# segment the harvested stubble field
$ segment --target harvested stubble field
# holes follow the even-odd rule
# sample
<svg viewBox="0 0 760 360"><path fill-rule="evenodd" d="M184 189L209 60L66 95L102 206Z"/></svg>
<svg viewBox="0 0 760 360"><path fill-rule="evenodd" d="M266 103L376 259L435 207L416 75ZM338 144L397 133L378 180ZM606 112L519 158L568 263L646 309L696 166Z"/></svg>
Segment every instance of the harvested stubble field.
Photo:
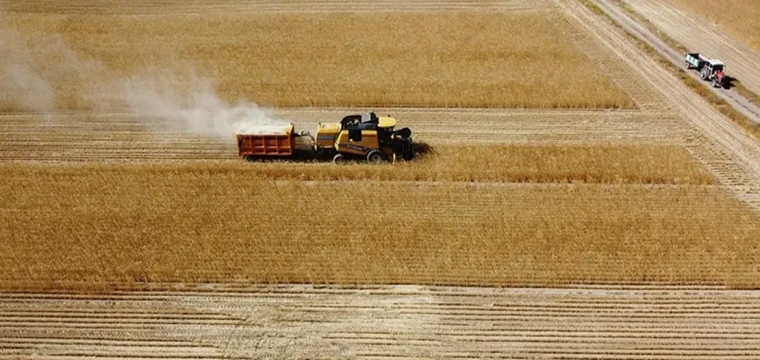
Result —
<svg viewBox="0 0 760 360"><path fill-rule="evenodd" d="M711 21L721 29L730 35L735 37L747 43L760 52L760 10L760 2L753 0L726 0L718 2L707 0L668 0L680 7Z"/></svg>
<svg viewBox="0 0 760 360"><path fill-rule="evenodd" d="M635 111L548 110L389 108L380 111L396 117L406 126L413 128L415 140L428 142L438 148L449 145L474 144L533 144L546 145L599 146L656 145L670 144L683 138L681 126L674 116L657 112L643 113ZM227 134L219 138L212 138L162 129L158 130L149 124L160 121L150 117L136 117L129 114L103 114L79 112L71 112L66 114L43 115L35 114L9 114L0 117L0 162L81 162L104 161L108 162L198 160L226 160L239 161L233 135ZM317 122L332 122L344 116L364 109L340 109L300 108L296 109L277 109L275 116L296 122L296 129L313 131Z"/></svg>
<svg viewBox="0 0 760 360"><path fill-rule="evenodd" d="M77 54L97 62L51 74L57 91L56 106L71 109L86 108L109 100L92 98L119 91L112 79L119 76L139 76L154 79L173 74L171 79L159 84L175 92L192 91L196 79L190 69L215 80L222 98L232 102L245 98L260 104L280 106L392 106L574 108L627 108L635 106L629 96L615 86L566 36L567 20L559 14L548 12L422 12L418 13L352 13L237 15L229 13L202 16L169 14L141 16L97 15L61 15L30 13L14 13L7 16L9 24L21 34L30 50L32 61L23 60L45 72L55 46L49 39L51 34L58 34ZM19 106L0 97L0 109L13 110Z"/></svg>
<svg viewBox="0 0 760 360"><path fill-rule="evenodd" d="M237 280L268 283L285 282L358 284L391 283L505 285L544 285L586 282L626 282L649 281L757 285L754 266L760 259L760 220L744 205L717 188L697 186L575 185L536 185L352 181L328 182L273 181L249 176L252 171L218 171L224 167L127 165L123 166L11 167L2 168L2 225L0 229L0 282L6 288L94 287L142 282L207 282Z"/></svg>
<svg viewBox="0 0 760 360"><path fill-rule="evenodd" d="M560 358L609 360L632 359L755 359L760 352L760 321L760 293L748 291L728 291L710 287L640 287L627 290L610 286L566 289L402 286L375 286L362 288L294 286L259 286L224 284L170 292L154 291L117 292L102 296L73 294L0 293L0 358L50 358L85 359L113 357L128 359L338 359L555 359Z"/></svg>

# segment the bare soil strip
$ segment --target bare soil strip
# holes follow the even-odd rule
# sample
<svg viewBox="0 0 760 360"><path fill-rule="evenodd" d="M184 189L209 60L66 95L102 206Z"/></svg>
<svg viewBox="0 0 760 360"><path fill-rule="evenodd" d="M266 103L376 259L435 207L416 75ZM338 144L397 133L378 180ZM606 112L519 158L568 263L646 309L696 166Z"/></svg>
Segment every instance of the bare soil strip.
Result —
<svg viewBox="0 0 760 360"><path fill-rule="evenodd" d="M569 358L622 359L731 359L760 357L760 292L724 291L708 287L627 287L605 286L558 289L499 289L404 286L383 286L355 289L334 287L201 285L197 288L177 291L123 292L107 295L85 295L14 293L0 294L0 358L9 359L32 356L36 359L106 357L137 359L160 358L236 359L241 358L482 358L542 359Z"/></svg>
<svg viewBox="0 0 760 360"><path fill-rule="evenodd" d="M729 75L738 79L743 85L756 93L760 93L760 53L741 41L727 35L707 20L691 14L678 8L665 0L626 0L633 10L644 16L667 35L695 52L702 52L711 57L723 60L727 66L726 70Z"/></svg>

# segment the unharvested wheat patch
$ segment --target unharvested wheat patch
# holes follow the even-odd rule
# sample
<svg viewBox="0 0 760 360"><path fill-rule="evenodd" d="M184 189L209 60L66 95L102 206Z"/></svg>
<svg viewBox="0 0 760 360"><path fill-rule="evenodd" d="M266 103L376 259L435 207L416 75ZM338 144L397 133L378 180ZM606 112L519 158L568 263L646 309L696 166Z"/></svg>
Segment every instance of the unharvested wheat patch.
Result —
<svg viewBox="0 0 760 360"><path fill-rule="evenodd" d="M319 181L336 180L413 181L430 182L450 181L459 182L630 184L672 184L711 185L716 184L715 178L699 165L684 147L672 145L474 145L433 144L431 153L419 156L416 160L376 165L359 162L339 166L331 162L319 161L265 159L249 162L234 158L235 149L222 143L185 142L159 143L140 141L104 142L87 146L88 153L71 151L64 142L44 144L44 150L35 150L27 156L60 155L67 160L78 159L96 161L111 157L137 161L146 159L177 161L169 164L146 165L143 170L158 173L190 172L219 174L238 173L255 179ZM95 170L110 171L105 164L87 166L80 167L85 171ZM18 153L36 143L31 141L19 146ZM182 156L209 160L178 161ZM213 156L222 157L226 152L229 159L214 161ZM8 147L4 153L9 157L14 150Z"/></svg>
<svg viewBox="0 0 760 360"><path fill-rule="evenodd" d="M478 145L474 146L454 145L435 145L433 153L411 162L402 162L380 166L361 164L338 166L332 164L274 163L251 163L249 167L243 169L255 177L277 179L323 180L367 180L444 181L558 183L634 183L657 184L715 184L714 178L697 163L684 147L669 145L601 145L597 146L575 145Z"/></svg>
<svg viewBox="0 0 760 360"><path fill-rule="evenodd" d="M654 281L693 283L729 283L738 279L751 284L760 283L753 267L759 259L760 220L747 207L721 190L692 186L659 187L582 185L472 186L466 184L377 182L312 182L257 180L245 172L179 169L166 171L147 166L115 166L87 169L71 167L3 167L0 192L6 194L0 207L0 283L4 287L44 286L55 281L89 281L95 284L132 283L144 281L178 282L240 280L250 282L477 284L481 285L560 284L575 282L621 282Z"/></svg>
<svg viewBox="0 0 760 360"><path fill-rule="evenodd" d="M170 15L147 16L11 14L9 18L13 26L28 37L32 54L39 40L57 33L80 55L99 61L116 74L134 74L147 65L170 69L183 63L192 64L201 73L215 80L223 97L232 102L245 98L264 105L289 106L395 106L590 108L633 107L633 102L563 36L564 17L548 12L535 13L441 12L437 13L349 14L293 14L259 15L217 14L204 16ZM54 82L59 106L67 108L88 107L79 94L89 88L88 80L65 77ZM179 92L193 86L192 80L179 76L172 85ZM51 65L42 58L29 62L42 67ZM99 86L97 91L108 93L108 87Z"/></svg>

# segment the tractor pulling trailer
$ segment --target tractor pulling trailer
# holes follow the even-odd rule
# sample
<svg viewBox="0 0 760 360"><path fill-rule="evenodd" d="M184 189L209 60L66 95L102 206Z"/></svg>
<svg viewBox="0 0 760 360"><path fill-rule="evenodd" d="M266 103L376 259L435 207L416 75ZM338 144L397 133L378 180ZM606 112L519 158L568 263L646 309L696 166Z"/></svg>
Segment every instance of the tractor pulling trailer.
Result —
<svg viewBox="0 0 760 360"><path fill-rule="evenodd" d="M247 160L300 158L324 160L331 160L335 163L342 163L349 160L364 160L375 163L400 159L409 160L414 158L413 146L410 128L394 129L398 121L391 117L379 117L373 112L363 114L346 116L338 123L319 123L315 138L308 132L295 133L293 124L282 126L260 126L237 133L239 155Z"/></svg>
<svg viewBox="0 0 760 360"><path fill-rule="evenodd" d="M705 81L712 81L713 87L727 87L727 79L724 70L725 65L721 60L715 59L711 59L699 53L686 53L685 58L687 69L696 69L700 74L700 78Z"/></svg>

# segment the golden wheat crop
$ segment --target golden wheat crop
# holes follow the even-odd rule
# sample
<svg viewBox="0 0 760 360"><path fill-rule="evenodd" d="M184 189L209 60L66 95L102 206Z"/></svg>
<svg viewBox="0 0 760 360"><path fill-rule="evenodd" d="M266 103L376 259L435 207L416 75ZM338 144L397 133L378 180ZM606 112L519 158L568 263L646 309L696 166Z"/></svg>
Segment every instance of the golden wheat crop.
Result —
<svg viewBox="0 0 760 360"><path fill-rule="evenodd" d="M245 171L258 178L314 180L395 180L418 181L473 181L552 183L633 183L656 184L715 184L714 178L694 161L690 153L683 147L672 145L479 145L472 146L455 145L440 145L435 147L433 153L411 162L401 162L391 165L376 166L362 163L345 166L336 166L332 164L312 164L271 162L253 163L247 166L237 166L223 165L218 167L219 171Z"/></svg>
<svg viewBox="0 0 760 360"><path fill-rule="evenodd" d="M109 162L125 159L129 161L159 161L167 171L199 169L201 171L217 173L239 172L258 179L291 180L359 180L492 182L545 183L670 184L711 185L717 181L696 162L685 148L673 145L556 145L437 145L432 152L409 162L400 161L393 164L372 165L361 162L338 166L330 162L277 160L245 162L241 159L234 159L234 149L230 147L213 148L211 152L197 150L188 152L184 149L163 148L161 143L155 144L156 148L148 149L142 144L114 149L94 148L91 154L68 155L67 148L50 145L46 150L60 156L55 161L90 162L105 159L100 167L107 167ZM152 171L161 171L158 164ZM222 157L226 160L212 160Z"/></svg>
<svg viewBox="0 0 760 360"><path fill-rule="evenodd" d="M461 183L319 182L257 180L244 171L217 172L212 169L147 166L67 167L3 167L0 191L4 196L0 209L0 283L2 287L49 286L54 282L131 283L144 281L179 282L240 280L250 282L473 284L487 285L554 284L576 282L656 281L698 283L726 283L740 278L760 285L760 279L752 268L760 258L760 220L747 207L719 189L690 186L572 185L470 185Z"/></svg>
<svg viewBox="0 0 760 360"><path fill-rule="evenodd" d="M196 81L182 64L191 64L202 75L214 79L223 98L233 102L245 98L260 104L279 106L360 106L517 107L579 108L611 108L634 107L632 100L612 83L563 33L568 21L560 15L546 12L530 13L447 12L443 13L281 14L255 15L215 14L202 17L172 14L143 16L88 15L66 15L23 13L7 14L9 23L25 37L32 55L25 63L50 71L50 36L58 35L81 56L104 63L105 70L87 63L75 70L56 55L68 67L53 72L58 106L79 109L93 104L83 99L83 93L91 95L94 82L98 94L113 93L113 77L139 75L155 78L171 73L175 75L166 85L173 91L191 90ZM14 108L13 104L0 104L6 110Z"/></svg>
<svg viewBox="0 0 760 360"><path fill-rule="evenodd" d="M731 35L744 41L760 52L760 2L753 0L727 0L718 2L707 0L669 0L677 5L707 19Z"/></svg>

